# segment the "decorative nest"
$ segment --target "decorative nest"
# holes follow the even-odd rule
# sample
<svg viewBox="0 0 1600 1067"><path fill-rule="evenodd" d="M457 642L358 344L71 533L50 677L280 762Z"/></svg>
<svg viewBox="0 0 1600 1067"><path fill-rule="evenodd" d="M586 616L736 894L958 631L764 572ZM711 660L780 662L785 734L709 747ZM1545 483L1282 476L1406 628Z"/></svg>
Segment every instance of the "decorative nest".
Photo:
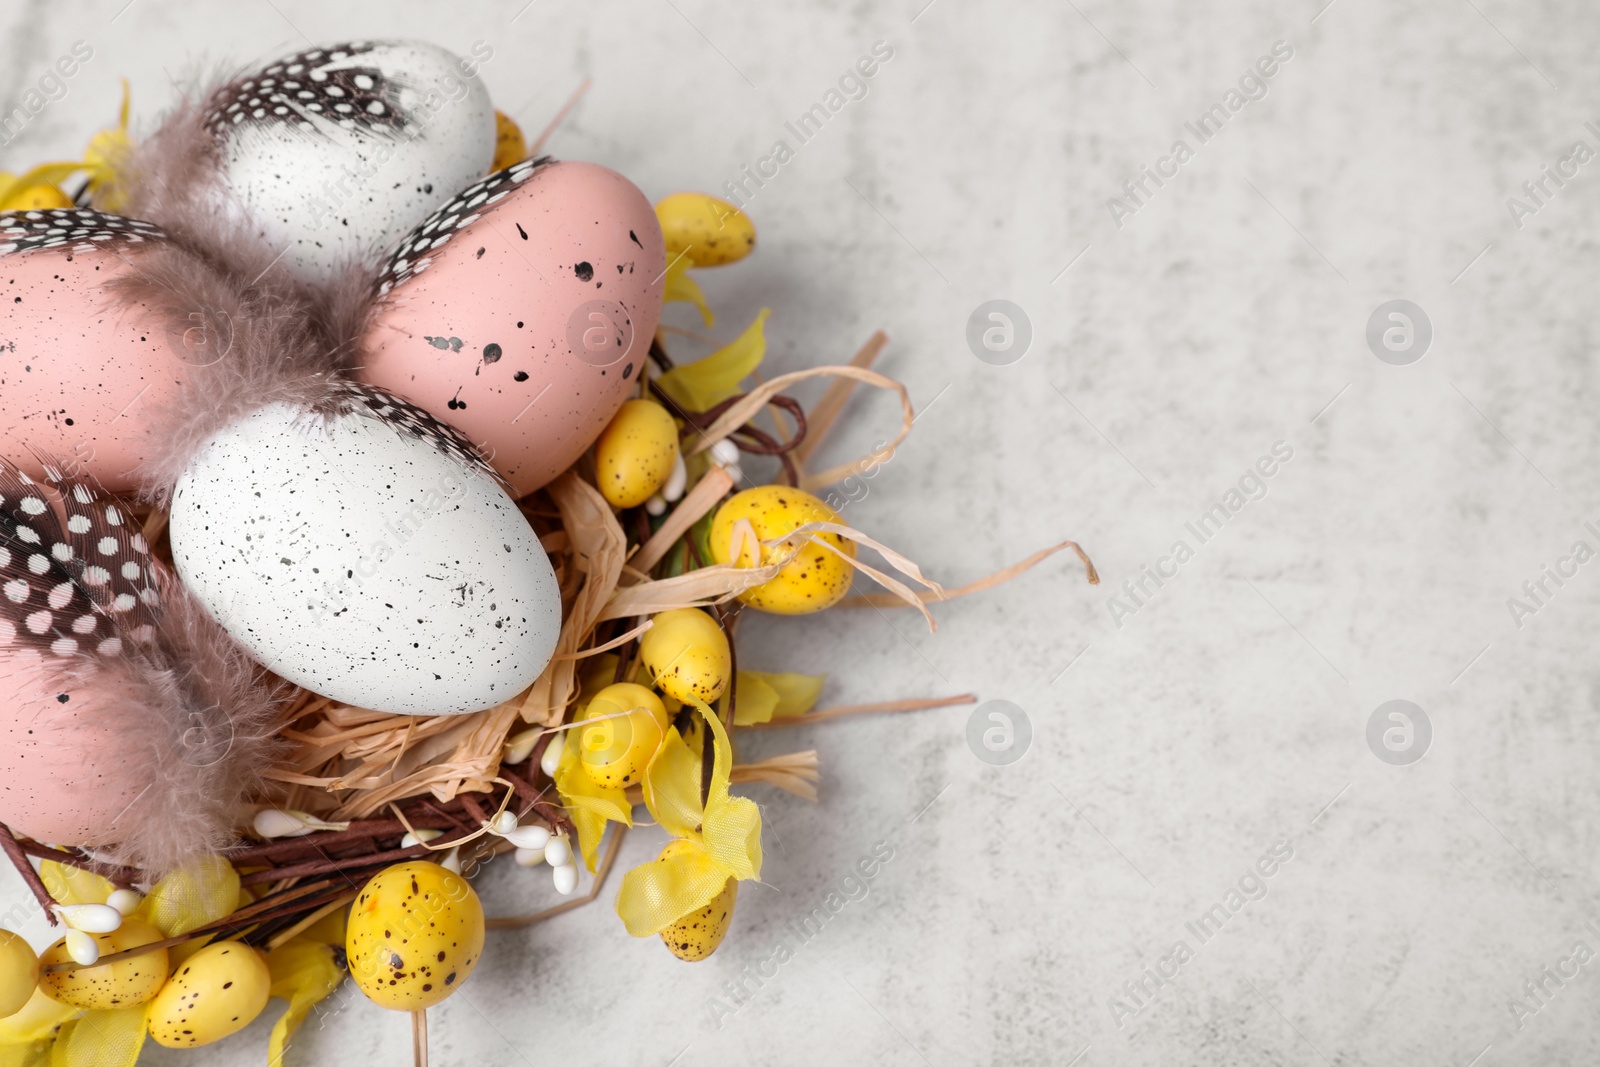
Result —
<svg viewBox="0 0 1600 1067"><path fill-rule="evenodd" d="M658 683L641 652L655 616L682 609L704 610L728 640L728 683L711 702L667 700L671 726L650 767L675 758L699 796L678 799L695 813L683 836L698 838L733 882L759 870L759 818L750 802L728 795L728 785L765 785L815 801L819 753L808 748L746 764L735 759L739 731L816 724L864 714L894 713L976 702L971 693L812 709L821 680L739 671L736 634L746 615L743 603L814 545L827 548L882 591L846 596L837 607L914 608L934 627L928 604L986 590L1069 548L1098 582L1088 555L1066 540L986 578L948 591L924 576L911 560L840 521L831 508L767 541L747 527L737 532L758 545L729 545L730 563L713 563L708 539L712 518L743 483L745 463L775 467L776 483L818 495L889 460L912 428L915 413L904 385L871 369L888 338L876 332L846 364L787 373L746 389L762 351L763 314L740 339L694 363L678 366L666 350L668 336L707 339L663 326L650 349L653 372L640 374L640 395L666 407L678 426L682 476L670 502L660 492L644 505L617 509L598 488L593 454L518 503L554 565L564 619L554 657L532 685L509 701L477 713L426 717L353 707L286 684L279 735L293 747L290 761L266 774L282 791L256 814L251 840L165 878L111 863L87 849L54 847L0 830L2 846L53 921L70 918L62 906L124 906L166 935L125 949L112 943L90 963L46 953L43 973L58 980L163 950L184 960L216 942L239 942L265 952L274 992L292 1003L273 1035L270 1058L276 1064L293 1029L345 977L349 907L385 869L430 858L467 878L490 857L515 851L527 867L547 861L568 901L533 914L487 918L487 929L527 926L589 902L602 893L635 804L644 803L669 831L663 784L642 776L597 792L562 787L578 737L599 719L579 719L597 689L612 683ZM143 1009L90 1008L87 1013L52 1002L0 1023L0 1054L11 1044L43 1057L54 1045L69 1063L133 1062L146 1030ZM811 462L858 384L889 391L899 398L902 424L887 445L852 462L815 470ZM661 932L674 953L691 960L710 953L722 935L698 947L665 936L684 915L644 915L618 901L625 925L635 935ZM170 562L165 511L135 508L151 551ZM823 377L831 382L809 413L786 391ZM677 265L669 271L668 298L705 303ZM738 848L712 841L714 819L741 823ZM734 380L710 391L682 386L697 373ZM584 896L574 895L578 859L594 876ZM419 1057L425 1057L425 1019L416 1012Z"/></svg>

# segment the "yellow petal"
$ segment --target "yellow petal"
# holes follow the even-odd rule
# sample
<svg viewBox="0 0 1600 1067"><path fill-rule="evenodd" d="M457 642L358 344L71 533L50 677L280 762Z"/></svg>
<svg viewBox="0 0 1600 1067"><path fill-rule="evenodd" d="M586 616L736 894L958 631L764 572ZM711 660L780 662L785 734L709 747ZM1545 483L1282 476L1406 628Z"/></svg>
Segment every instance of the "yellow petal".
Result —
<svg viewBox="0 0 1600 1067"><path fill-rule="evenodd" d="M114 887L108 880L92 872L46 860L41 862L40 871L41 879L52 897L60 904L105 903Z"/></svg>
<svg viewBox="0 0 1600 1067"><path fill-rule="evenodd" d="M64 192L52 185L34 185L17 191L4 200L0 202L0 211L34 211L68 209L74 206L74 202Z"/></svg>
<svg viewBox="0 0 1600 1067"><path fill-rule="evenodd" d="M658 933L681 917L705 906L721 892L729 876L728 872L700 847L689 842L691 847L684 848L665 858L659 858L636 867L624 876L616 901L617 912L631 936L646 937Z"/></svg>
<svg viewBox="0 0 1600 1067"><path fill-rule="evenodd" d="M147 1005L112 1011L91 1011L64 1027L52 1053L52 1065L59 1063L66 1067L134 1067L147 1035Z"/></svg>
<svg viewBox="0 0 1600 1067"><path fill-rule="evenodd" d="M564 806L571 817L578 836L579 850L589 871L594 873L599 848L607 821L617 821L632 827L632 808L623 789L599 785L583 768L575 731L568 731L555 776L555 782Z"/></svg>
<svg viewBox="0 0 1600 1067"><path fill-rule="evenodd" d="M238 902L240 889L239 874L228 861L218 856L211 856L194 862L169 874L154 886L136 913L138 917L154 925L169 937L177 936L231 914ZM169 961L174 966L204 947L210 938L201 937L169 949Z"/></svg>
<svg viewBox="0 0 1600 1067"><path fill-rule="evenodd" d="M83 169L83 164L76 162L54 162L39 165L20 175L0 174L0 211L9 210L42 209L37 206L30 207L28 202L42 195L40 186L53 191L70 207L72 202L55 187ZM58 204L47 204L43 207L54 207Z"/></svg>
<svg viewBox="0 0 1600 1067"><path fill-rule="evenodd" d="M293 939L266 955L272 982L270 994L289 1001L288 1011L277 1021L270 1037L268 1063L274 1067L281 1064L286 1046L313 1006L332 993L344 979L344 972L336 962L335 950L330 945L309 939L303 935Z"/></svg>
<svg viewBox="0 0 1600 1067"><path fill-rule="evenodd" d="M732 746L725 729L718 718L702 705L701 709L712 732L714 745L714 767L700 836L707 850L728 873L741 880L759 878L762 861L760 810L749 798L731 796L728 789L732 763Z"/></svg>
<svg viewBox="0 0 1600 1067"><path fill-rule="evenodd" d="M676 728L670 728L662 744L647 766L642 783L642 791L646 805L658 823L675 837L691 837L698 833L702 816L700 797L700 776L701 756L689 748Z"/></svg>
<svg viewBox="0 0 1600 1067"><path fill-rule="evenodd" d="M746 330L732 342L700 360L678 366L660 375L657 380L663 390L673 399L690 411L704 411L741 392L741 382L756 370L765 355L764 324L771 311L763 308Z"/></svg>
<svg viewBox="0 0 1600 1067"><path fill-rule="evenodd" d="M690 265L686 256L682 256L669 265L666 273L663 303L680 302L688 302L694 304L699 310L705 326L710 327L714 325L714 316L700 288L686 273Z"/></svg>
<svg viewBox="0 0 1600 1067"><path fill-rule="evenodd" d="M741 726L805 714L815 706L826 677L792 673L771 673L740 670L738 674L735 725Z"/></svg>
<svg viewBox="0 0 1600 1067"><path fill-rule="evenodd" d="M61 1025L78 1014L79 1009L57 1002L37 988L25 1006L16 1013L0 1019L0 1049L16 1046L28 1046L43 1041L51 1041Z"/></svg>
<svg viewBox="0 0 1600 1067"><path fill-rule="evenodd" d="M737 671L735 707L735 725L743 726L770 721L779 704L779 693L757 672Z"/></svg>
<svg viewBox="0 0 1600 1067"><path fill-rule="evenodd" d="M24 1045L0 1045L0 1067L49 1067L50 1051L53 1041L48 1042L36 1042Z"/></svg>
<svg viewBox="0 0 1600 1067"><path fill-rule="evenodd" d="M346 942L346 929L349 909L339 908L325 916L299 934L295 940L303 939L333 946L343 947Z"/></svg>

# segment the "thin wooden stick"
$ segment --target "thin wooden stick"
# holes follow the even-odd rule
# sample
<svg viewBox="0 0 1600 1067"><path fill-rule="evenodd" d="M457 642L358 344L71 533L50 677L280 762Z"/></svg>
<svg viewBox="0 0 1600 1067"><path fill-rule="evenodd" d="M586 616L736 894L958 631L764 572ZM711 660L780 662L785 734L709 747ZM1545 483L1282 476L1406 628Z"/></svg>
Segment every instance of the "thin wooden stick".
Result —
<svg viewBox="0 0 1600 1067"><path fill-rule="evenodd" d="M792 453L796 461L803 464L822 442L857 384L854 379L840 378L831 383L820 401L807 417L808 431L806 439ZM851 366L869 368L886 345L889 335L878 329L849 361Z"/></svg>
<svg viewBox="0 0 1600 1067"><path fill-rule="evenodd" d="M358 893L352 891L329 902L311 913L291 926L273 936L268 942L266 948L270 951L277 948L333 912L348 905Z"/></svg>
<svg viewBox="0 0 1600 1067"><path fill-rule="evenodd" d="M540 134L529 146L528 154L529 158L536 157L548 139L577 105L592 84L592 79L586 78Z"/></svg>
<svg viewBox="0 0 1600 1067"><path fill-rule="evenodd" d="M426 1010L416 1010L411 1013L412 1019L412 1031L414 1054L414 1067L428 1067L428 1038L426 1014Z"/></svg>
<svg viewBox="0 0 1600 1067"><path fill-rule="evenodd" d="M949 706L972 704L977 702L977 696L969 693L950 697L920 700L904 700L854 705L835 706L807 714L776 719L763 723L756 723L739 727L739 729L765 729L807 725L860 715L917 711Z"/></svg>
<svg viewBox="0 0 1600 1067"><path fill-rule="evenodd" d="M15 866L24 881L36 897L51 926L59 925L53 909L57 903L44 885L41 878L11 830L4 823L0 823L0 847Z"/></svg>
<svg viewBox="0 0 1600 1067"><path fill-rule="evenodd" d="M733 480L724 467L718 465L712 467L680 502L648 541L644 543L628 562L628 566L648 577L648 571L663 558L673 545L733 487Z"/></svg>
<svg viewBox="0 0 1600 1067"><path fill-rule="evenodd" d="M586 896L565 902L539 912L523 916L486 919L485 926L492 929L507 928L524 928L591 903L598 897L619 853L621 842L629 828L619 823L613 831L613 836L596 874L593 886Z"/></svg>
<svg viewBox="0 0 1600 1067"><path fill-rule="evenodd" d="M160 949L171 948L194 940L216 936L225 937L240 934L263 923L283 916L270 911L241 917L242 912L233 914L185 933L103 956L90 966L103 966ZM84 966L72 961L65 961L44 967L44 973L57 973L74 971ZM356 895L344 886L334 891L342 896L346 903ZM297 902L305 906L317 907L317 901ZM284 909L289 914L293 914L295 907Z"/></svg>

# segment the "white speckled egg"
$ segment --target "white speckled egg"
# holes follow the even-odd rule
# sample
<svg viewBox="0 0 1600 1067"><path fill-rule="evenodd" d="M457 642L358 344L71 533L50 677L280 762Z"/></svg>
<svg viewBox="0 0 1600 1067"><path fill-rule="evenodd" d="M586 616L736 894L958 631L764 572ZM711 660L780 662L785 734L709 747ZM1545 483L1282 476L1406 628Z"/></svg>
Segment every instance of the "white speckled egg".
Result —
<svg viewBox="0 0 1600 1067"><path fill-rule="evenodd" d="M170 535L175 564L186 585L228 631L273 672L319 694L353 705L395 713L452 714L481 710L511 699L533 681L553 654L561 622L560 595L550 564L526 518L461 437L418 408L372 390L351 386L339 397L338 412L321 416L281 401L261 408L213 435L178 481L171 504Z"/></svg>
<svg viewBox="0 0 1600 1067"><path fill-rule="evenodd" d="M426 42L366 41L323 46L285 57L227 83L208 99L204 123L218 147L220 185L230 204L271 248L287 248L282 262L310 282L330 280L343 263L375 261L381 252L466 186L483 176L492 165L496 134L494 110L478 69L494 52L480 42L468 59Z"/></svg>

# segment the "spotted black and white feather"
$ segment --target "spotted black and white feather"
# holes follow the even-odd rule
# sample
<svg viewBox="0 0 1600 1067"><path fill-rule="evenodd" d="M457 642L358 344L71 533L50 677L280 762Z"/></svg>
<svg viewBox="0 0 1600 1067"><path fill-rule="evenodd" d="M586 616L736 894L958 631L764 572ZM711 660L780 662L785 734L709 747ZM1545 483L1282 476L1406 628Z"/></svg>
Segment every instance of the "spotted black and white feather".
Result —
<svg viewBox="0 0 1600 1067"><path fill-rule="evenodd" d="M9 463L0 463L0 617L14 627L13 640L53 657L79 654L119 656L127 642L149 644L159 620L160 598L145 539L118 503L95 494L87 482L69 482L55 467L47 466L53 484L48 489Z"/></svg>
<svg viewBox="0 0 1600 1067"><path fill-rule="evenodd" d="M138 797L101 844L108 860L132 864L158 874L234 842L236 827L269 787L265 775L281 759L285 745L276 735L281 695L243 651L152 555L141 529L128 511L91 481L69 475L47 460L43 484L8 462L0 461L0 656L37 654L52 688L84 693L109 726L125 772L139 779L121 784Z"/></svg>
<svg viewBox="0 0 1600 1067"><path fill-rule="evenodd" d="M84 252L121 243L131 244L163 238L162 230L152 223L84 208L69 208L0 212L0 255L24 253L41 249L65 248L74 252Z"/></svg>
<svg viewBox="0 0 1600 1067"><path fill-rule="evenodd" d="M431 264L434 253L448 243L458 232L479 219L488 210L553 159L547 156L520 162L491 174L470 186L437 210L396 245L379 274L376 295L385 296L393 287L424 270Z"/></svg>
<svg viewBox="0 0 1600 1067"><path fill-rule="evenodd" d="M358 414L385 422L408 435L433 445L436 449L468 467L480 470L511 492L503 478L490 464L480 449L458 429L443 422L424 409L391 393L367 384L339 380L328 383L327 398L318 408L321 413L332 415Z"/></svg>
<svg viewBox="0 0 1600 1067"><path fill-rule="evenodd" d="M402 133L412 121L400 104L398 86L377 67L361 65L358 58L374 50L369 42L350 42L306 50L272 64L255 76L227 83L212 94L204 122L214 136L229 136L233 130L275 123L297 126L309 133L319 133L318 118L348 129Z"/></svg>

